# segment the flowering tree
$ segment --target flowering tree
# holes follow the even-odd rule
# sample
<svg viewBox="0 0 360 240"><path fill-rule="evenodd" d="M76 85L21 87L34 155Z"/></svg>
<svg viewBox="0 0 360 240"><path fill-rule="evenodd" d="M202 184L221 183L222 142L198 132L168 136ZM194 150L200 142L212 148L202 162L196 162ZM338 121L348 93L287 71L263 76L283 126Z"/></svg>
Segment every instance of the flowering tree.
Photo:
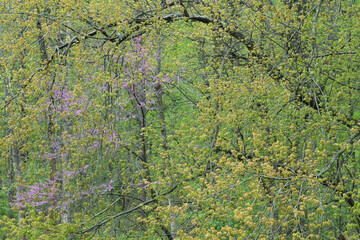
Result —
<svg viewBox="0 0 360 240"><path fill-rule="evenodd" d="M9 197L8 204L20 214L3 218L0 223L7 238L46 239L132 238L161 239L357 239L360 231L358 166L359 142L359 90L358 86L359 64L358 40L360 32L358 21L359 5L357 1L322 0L244 1L221 0L217 1L31 1L15 3L1 2L0 76L3 82L1 94L1 174L5 176L0 184Z"/></svg>

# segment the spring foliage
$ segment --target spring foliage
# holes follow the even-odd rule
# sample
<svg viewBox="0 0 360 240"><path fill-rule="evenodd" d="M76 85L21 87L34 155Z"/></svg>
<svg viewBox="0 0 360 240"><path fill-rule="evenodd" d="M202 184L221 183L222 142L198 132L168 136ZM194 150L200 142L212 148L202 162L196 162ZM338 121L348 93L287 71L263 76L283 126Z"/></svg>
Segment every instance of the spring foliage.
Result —
<svg viewBox="0 0 360 240"><path fill-rule="evenodd" d="M1 198L0 212L5 214L0 221L1 233L5 239L295 239L360 239L360 203L359 160L360 119L359 96L360 56L359 49L360 29L359 20L360 2L351 0L216 0L165 0L92 1L56 0L1 1L0 6L0 106Z"/></svg>

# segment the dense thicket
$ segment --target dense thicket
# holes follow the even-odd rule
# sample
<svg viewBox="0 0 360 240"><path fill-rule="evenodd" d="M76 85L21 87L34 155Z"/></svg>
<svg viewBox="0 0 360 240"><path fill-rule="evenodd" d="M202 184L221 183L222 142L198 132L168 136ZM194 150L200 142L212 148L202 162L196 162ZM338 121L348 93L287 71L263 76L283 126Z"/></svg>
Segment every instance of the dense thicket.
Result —
<svg viewBox="0 0 360 240"><path fill-rule="evenodd" d="M360 233L360 108L359 1L349 0L158 0L98 1L48 0L2 1L0 5L0 115L1 188L0 213L5 216L0 220L1 233L4 239L300 239L359 239Z"/></svg>

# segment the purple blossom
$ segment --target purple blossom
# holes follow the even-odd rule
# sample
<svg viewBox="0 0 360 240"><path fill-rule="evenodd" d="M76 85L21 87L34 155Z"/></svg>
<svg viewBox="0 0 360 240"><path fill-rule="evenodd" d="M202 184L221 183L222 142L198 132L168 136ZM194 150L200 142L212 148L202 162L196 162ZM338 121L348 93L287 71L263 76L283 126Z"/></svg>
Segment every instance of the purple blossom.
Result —
<svg viewBox="0 0 360 240"><path fill-rule="evenodd" d="M15 201L11 204L16 208L24 208L26 204L35 207L41 207L46 206L47 209L57 209L61 207L59 204L60 200L61 192L62 191L59 184L56 183L60 181L59 179L54 180L48 179L43 181L40 181L30 186L25 186L25 191L21 194L16 196ZM86 190L80 191L82 196L74 198L68 199L62 199L63 205L61 206L67 205L74 202L79 201L85 196L89 196L98 193L96 192L101 192L102 195L114 189L113 184L113 179L110 179L110 181L97 186L93 186ZM86 174L86 169L90 167L90 165L86 165L77 171L72 171L67 174L67 177L73 178L82 172ZM75 192L71 195L74 196Z"/></svg>
<svg viewBox="0 0 360 240"><path fill-rule="evenodd" d="M76 111L76 115L80 115L83 111L81 109Z"/></svg>

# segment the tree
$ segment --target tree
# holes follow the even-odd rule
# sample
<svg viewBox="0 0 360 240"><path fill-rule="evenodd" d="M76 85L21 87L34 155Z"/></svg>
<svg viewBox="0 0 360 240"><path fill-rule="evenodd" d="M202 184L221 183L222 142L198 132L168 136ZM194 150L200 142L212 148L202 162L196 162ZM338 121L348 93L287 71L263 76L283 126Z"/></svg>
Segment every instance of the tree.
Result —
<svg viewBox="0 0 360 240"><path fill-rule="evenodd" d="M16 173L17 198L8 202L22 208L19 216L21 227L6 216L1 222L9 237L64 239L89 238L100 232L96 237L106 236L115 238L214 239L250 238L269 239L357 239L360 232L358 166L360 129L359 125L358 88L359 63L358 40L360 29L358 23L359 2L330 0L236 1L137 1L120 2L96 1L34 1L2 4L2 58L3 100L1 108L5 120L1 134L2 161L8 162L7 169L3 167L2 175L10 174L8 185L13 187Z"/></svg>

